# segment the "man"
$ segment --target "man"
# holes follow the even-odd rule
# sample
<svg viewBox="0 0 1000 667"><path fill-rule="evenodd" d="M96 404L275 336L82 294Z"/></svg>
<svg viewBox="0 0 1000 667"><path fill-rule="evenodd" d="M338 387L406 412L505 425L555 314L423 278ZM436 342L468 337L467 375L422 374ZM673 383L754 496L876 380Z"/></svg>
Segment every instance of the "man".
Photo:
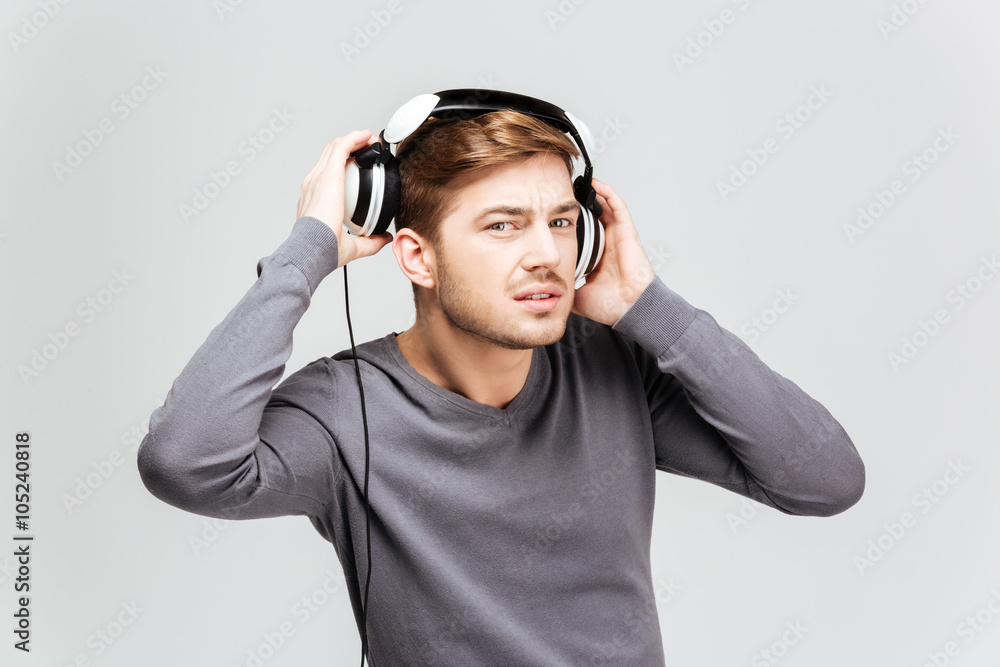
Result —
<svg viewBox="0 0 1000 667"><path fill-rule="evenodd" d="M577 150L563 134L536 119L507 110L448 122L431 119L398 147L403 193L394 236L356 237L343 231L344 174L349 155L374 140L366 130L332 140L305 180L292 233L274 254L258 261L258 280L191 359L152 418L138 456L142 480L153 494L176 507L207 516L242 519L305 514L338 552L359 626L367 563L364 495L365 435L351 351L310 362L275 388L291 351L292 332L321 280L338 267L375 253L391 241L399 267L413 285L417 319L411 329L357 346L371 444L370 479L372 571L367 623L371 665L664 665L649 562L656 469L702 479L790 514L828 516L854 505L864 490L864 467L849 437L825 408L763 363L744 343L655 277L623 200L609 186L594 179L607 235L603 259L584 287L573 293L577 215L569 168ZM355 298L377 299L370 289Z"/></svg>

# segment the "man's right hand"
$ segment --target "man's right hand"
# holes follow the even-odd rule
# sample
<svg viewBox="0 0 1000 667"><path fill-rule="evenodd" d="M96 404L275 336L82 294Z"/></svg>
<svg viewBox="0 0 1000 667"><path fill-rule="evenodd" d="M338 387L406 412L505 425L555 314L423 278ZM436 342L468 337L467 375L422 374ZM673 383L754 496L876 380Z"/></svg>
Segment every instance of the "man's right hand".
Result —
<svg viewBox="0 0 1000 667"><path fill-rule="evenodd" d="M296 218L307 216L315 217L332 228L338 240L338 268L357 258L373 255L392 240L392 234L388 232L369 237L355 236L346 232L343 226L344 219L345 181L346 167L350 154L377 140L369 130L355 130L343 137L338 137L326 145L319 160L303 181Z"/></svg>

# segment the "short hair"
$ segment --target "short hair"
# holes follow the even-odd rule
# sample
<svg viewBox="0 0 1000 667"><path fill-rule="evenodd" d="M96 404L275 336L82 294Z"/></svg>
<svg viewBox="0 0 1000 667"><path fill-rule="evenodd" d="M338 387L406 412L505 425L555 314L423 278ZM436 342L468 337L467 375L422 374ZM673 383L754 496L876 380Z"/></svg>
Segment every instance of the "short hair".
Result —
<svg viewBox="0 0 1000 667"><path fill-rule="evenodd" d="M540 119L509 109L502 109L467 118L449 119L429 118L397 146L396 156L399 162L401 197L394 224L396 229L409 228L436 247L440 240L440 222L454 210L457 204L457 191L450 186L462 175L485 167L523 161L539 153L554 153L563 159L571 179L573 174L573 159L581 154L571 139L559 129ZM418 285L411 282L416 303Z"/></svg>

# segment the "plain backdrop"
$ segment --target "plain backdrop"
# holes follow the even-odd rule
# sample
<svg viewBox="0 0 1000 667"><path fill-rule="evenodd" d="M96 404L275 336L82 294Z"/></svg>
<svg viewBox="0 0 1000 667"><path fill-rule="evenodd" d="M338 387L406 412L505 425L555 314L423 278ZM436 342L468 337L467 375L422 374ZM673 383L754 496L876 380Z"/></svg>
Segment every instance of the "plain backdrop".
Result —
<svg viewBox="0 0 1000 667"><path fill-rule="evenodd" d="M354 129L382 130L395 108L417 94L462 87L496 88L541 97L583 118L596 137L595 174L624 198L657 273L666 284L745 340L765 362L824 404L847 429L867 465L867 492L855 507L831 519L787 516L705 483L659 473L651 559L667 664L691 666L995 665L1000 658L1000 543L998 511L998 190L1000 175L1000 52L994 32L1000 9L986 0L802 3L783 0L654 3L594 0L480 2L405 0L342 3L211 0L152 3L32 1L3 3L0 265L3 358L0 376L0 606L3 665L279 667L358 664L361 645L335 553L303 516L221 523L173 508L147 493L135 467L135 447L186 361L256 280L256 264L288 237L302 182L327 142ZM352 320L356 343L405 330L414 321L410 287L389 250L350 266ZM297 328L287 373L349 347L340 269L325 280ZM31 533L31 654L13 649L16 570L14 535ZM14 528L14 437L32 434L30 530Z"/></svg>

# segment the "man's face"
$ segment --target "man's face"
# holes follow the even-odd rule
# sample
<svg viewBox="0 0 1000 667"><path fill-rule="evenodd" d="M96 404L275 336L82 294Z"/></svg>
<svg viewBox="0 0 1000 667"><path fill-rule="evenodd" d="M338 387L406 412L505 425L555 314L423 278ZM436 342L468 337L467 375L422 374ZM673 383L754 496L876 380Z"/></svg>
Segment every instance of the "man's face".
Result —
<svg viewBox="0 0 1000 667"><path fill-rule="evenodd" d="M563 160L555 154L537 154L522 162L485 168L462 177L455 185L460 188L455 209L441 222L438 246L435 250L439 300L444 314L455 327L474 337L508 349L526 349L553 343L562 338L574 298L574 279L577 250L576 226L580 208L574 197L570 175ZM525 290L542 286L558 295L540 300L516 300Z"/></svg>

